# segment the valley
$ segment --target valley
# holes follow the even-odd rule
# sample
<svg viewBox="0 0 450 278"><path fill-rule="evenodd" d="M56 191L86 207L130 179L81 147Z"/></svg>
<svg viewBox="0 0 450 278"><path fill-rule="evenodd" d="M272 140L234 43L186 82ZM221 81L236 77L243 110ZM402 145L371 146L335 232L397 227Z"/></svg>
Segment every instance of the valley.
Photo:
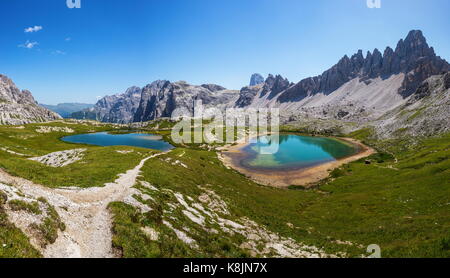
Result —
<svg viewBox="0 0 450 278"><path fill-rule="evenodd" d="M19 89L10 78L0 74L0 257L7 258L366 258L368 246L377 244L386 258L433 257L450 258L450 64L437 55L420 30L412 30L395 48L387 47L382 54L377 48L364 56L362 50L351 56L345 56L322 74L293 83L280 75L252 75L249 85L239 90L231 90L216 84L193 85L183 81L156 80L142 87L132 86L123 93L101 98L95 105L68 104L50 109L63 109L64 115L59 115L39 105L29 91ZM242 144L236 136L231 142L196 143L175 141L170 131L180 120L172 114L182 110L193 116L194 106L200 100L206 109L212 108L222 112L230 108L248 110L279 108L281 140L279 152L263 157L257 152L265 143ZM187 137L205 136L206 127L189 129ZM247 122L243 121L244 133L249 134ZM200 123L210 123L214 120L201 118ZM267 136L272 131L265 130L260 136ZM73 112L73 106L83 110Z"/></svg>
<svg viewBox="0 0 450 278"><path fill-rule="evenodd" d="M223 165L216 151L203 150L195 146L179 147L166 153L133 147L100 147L65 143L59 140L70 129L74 134L123 129L123 126L93 122L62 121L48 124L1 127L0 134L3 146L12 152L0 151L1 183L3 224L0 228L0 256L19 257L51 256L141 257L366 257L366 246L375 243L381 245L384 257L448 257L449 203L449 134L422 140L374 140L370 131L363 130L346 135L375 148L379 151L368 158L347 164L331 172L330 177L307 189L295 187L284 189L261 186ZM40 231L33 227L46 219L29 210L12 211L12 200L20 200L31 204L38 203L43 216L47 215L42 196L54 209L66 228L51 225L55 231L43 241ZM58 151L79 149L86 148L84 157L64 167L57 168L27 159ZM55 131L48 133L39 133L43 126ZM29 136L29 141L20 140L21 136ZM94 249L101 253L88 253ZM102 238L90 238L97 235Z"/></svg>

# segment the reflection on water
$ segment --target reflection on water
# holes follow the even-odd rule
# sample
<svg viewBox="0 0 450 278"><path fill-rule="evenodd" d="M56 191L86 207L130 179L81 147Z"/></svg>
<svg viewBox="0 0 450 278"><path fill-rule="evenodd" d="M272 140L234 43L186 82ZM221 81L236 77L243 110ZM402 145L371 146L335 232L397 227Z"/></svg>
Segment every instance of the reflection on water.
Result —
<svg viewBox="0 0 450 278"><path fill-rule="evenodd" d="M162 140L162 137L158 135L141 133L117 134L110 134L106 132L102 132L100 133L96 133L84 134L69 136L62 138L63 141L73 143L85 144L103 146L129 146L140 147L165 151L169 150L173 148L173 146L166 142Z"/></svg>
<svg viewBox="0 0 450 278"><path fill-rule="evenodd" d="M261 136L256 143L250 144L242 150L244 157L240 162L241 165L248 168L274 170L287 170L304 168L343 158L355 154L358 150L350 145L332 138L313 137L294 135L279 135L279 139L271 136ZM273 146L279 142L278 151L272 154L265 154L261 152L262 149Z"/></svg>

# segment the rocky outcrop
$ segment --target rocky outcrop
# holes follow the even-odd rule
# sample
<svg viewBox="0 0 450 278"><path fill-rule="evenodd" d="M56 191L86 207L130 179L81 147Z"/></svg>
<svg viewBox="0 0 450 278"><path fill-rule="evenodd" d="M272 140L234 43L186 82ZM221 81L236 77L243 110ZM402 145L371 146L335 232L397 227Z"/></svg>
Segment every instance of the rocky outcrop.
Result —
<svg viewBox="0 0 450 278"><path fill-rule="evenodd" d="M158 80L144 87L141 94L141 99L136 114L134 115L133 122L138 122L145 121L145 119L153 120L159 117L166 117L170 116L169 112L175 109L174 105L174 98L171 83L168 81L162 80Z"/></svg>
<svg viewBox="0 0 450 278"><path fill-rule="evenodd" d="M137 110L141 99L141 94L142 90L138 87L131 87L123 94L118 96L118 97L109 110L107 114L103 117L102 121L106 122L119 123L127 123L132 121Z"/></svg>
<svg viewBox="0 0 450 278"><path fill-rule="evenodd" d="M433 75L437 75L450 70L450 66L447 62L436 55L433 47L429 47L421 31L411 31L405 40L400 40L395 51L394 56L396 63L392 64L395 66L394 71L398 67L400 72L406 73L406 76L403 84L399 91L399 93L406 97L412 94L415 90L424 80Z"/></svg>
<svg viewBox="0 0 450 278"><path fill-rule="evenodd" d="M259 84L253 86L249 86L242 88L240 92L239 98L234 105L239 108L243 108L252 105L255 99L255 98L259 98L272 99L280 93L288 88L292 85L288 80L279 75L274 76L270 74L269 75L266 80ZM254 104L255 106L259 106L259 104Z"/></svg>
<svg viewBox="0 0 450 278"><path fill-rule="evenodd" d="M200 86L212 92L221 91L223 91L227 89L219 85L213 84L204 84Z"/></svg>
<svg viewBox="0 0 450 278"><path fill-rule="evenodd" d="M200 99L205 107L223 108L232 106L236 101L238 95L237 91L231 91L217 85L203 85L199 86L191 85L183 81L172 83L168 81L160 80L147 85L142 91L140 103L134 118L134 122L140 122L154 120L163 117L171 117L172 113L175 109L183 109L192 114L195 102Z"/></svg>
<svg viewBox="0 0 450 278"><path fill-rule="evenodd" d="M10 78L0 74L0 124L9 125L17 125L30 123L51 121L61 119L61 117L55 113L50 111L49 110L38 105L29 91L26 90L20 91Z"/></svg>
<svg viewBox="0 0 450 278"><path fill-rule="evenodd" d="M448 74L445 74L444 79L444 85L446 89L450 89L450 73L446 73Z"/></svg>
<svg viewBox="0 0 450 278"><path fill-rule="evenodd" d="M99 100L94 107L83 110L82 111L73 113L71 117L77 119L85 119L96 120L104 122L119 123L128 123L132 121L139 105L141 97L141 88L133 86L127 89L125 93L105 97Z"/></svg>
<svg viewBox="0 0 450 278"><path fill-rule="evenodd" d="M257 95L262 89L262 85L261 84L257 86L248 86L241 89L240 92L239 97L235 104L235 106L239 108L243 108L251 105L254 99Z"/></svg>
<svg viewBox="0 0 450 278"><path fill-rule="evenodd" d="M192 112L195 100L201 100L206 107L213 107L222 108L226 106L232 106L235 102L238 96L238 92L229 90L221 86L213 84L205 84L198 86L189 84L183 81L176 82L172 83L164 80L158 80L142 88L134 87L129 88L125 93L111 96L107 96L98 101L95 107L71 114L74 119L88 119L114 123L127 123L148 121L164 117L170 117L175 109L179 108Z"/></svg>
<svg viewBox="0 0 450 278"><path fill-rule="evenodd" d="M412 136L430 136L450 132L450 89L447 82L450 76L450 72L445 74L433 76L424 81L419 87L411 96L406 103L387 113L379 120L373 123L376 128L378 136L383 138L400 137L407 135Z"/></svg>
<svg viewBox="0 0 450 278"><path fill-rule="evenodd" d="M273 98L281 92L285 90L291 86L290 82L285 78L284 79L281 75L277 75L274 77L273 75L269 74L268 78L265 80L261 94L263 96L264 96L269 93L269 99Z"/></svg>
<svg viewBox="0 0 450 278"><path fill-rule="evenodd" d="M250 86L254 86L264 83L264 81L265 81L263 76L257 73L256 73L251 76L249 87Z"/></svg>

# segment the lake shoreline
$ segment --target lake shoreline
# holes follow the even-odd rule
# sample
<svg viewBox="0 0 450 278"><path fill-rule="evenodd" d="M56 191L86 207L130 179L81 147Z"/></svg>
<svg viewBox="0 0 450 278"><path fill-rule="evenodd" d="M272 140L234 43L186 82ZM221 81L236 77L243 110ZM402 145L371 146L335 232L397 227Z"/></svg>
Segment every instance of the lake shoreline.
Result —
<svg viewBox="0 0 450 278"><path fill-rule="evenodd" d="M343 165L369 156L377 152L375 150L363 144L357 140L350 138L343 138L331 137L331 138L342 141L345 143L350 144L359 150L358 152L354 154L335 161L328 162L318 165L301 169L283 171L271 170L253 170L245 168L236 161L240 159L235 157L242 153L242 149L250 144L247 142L234 145L223 149L219 154L219 158L227 168L231 168L246 176L250 179L260 184L280 188L286 188L290 186L302 186L306 188L309 188L313 186L318 182L328 177L331 171Z"/></svg>
<svg viewBox="0 0 450 278"><path fill-rule="evenodd" d="M112 133L108 131L102 131L104 132L84 133L61 137L59 140L65 143L88 146L97 146L104 147L117 146L136 147L161 151L167 151L176 148L164 140L163 136L151 133L136 133L138 132L130 133Z"/></svg>

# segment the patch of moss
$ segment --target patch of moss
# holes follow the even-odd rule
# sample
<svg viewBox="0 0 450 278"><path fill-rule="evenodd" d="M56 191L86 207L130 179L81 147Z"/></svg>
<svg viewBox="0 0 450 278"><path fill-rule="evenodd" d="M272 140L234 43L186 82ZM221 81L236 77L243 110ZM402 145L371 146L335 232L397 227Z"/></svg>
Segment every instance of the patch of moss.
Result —
<svg viewBox="0 0 450 278"><path fill-rule="evenodd" d="M12 200L8 202L9 207L14 211L26 211L30 213L38 215L42 214L42 212L40 208L39 207L39 203L35 201L33 202L28 202L21 200Z"/></svg>
<svg viewBox="0 0 450 278"><path fill-rule="evenodd" d="M37 258L42 256L31 244L27 236L19 229L12 224L8 219L4 206L6 202L5 193L0 190L0 197L2 201L0 203L0 258Z"/></svg>
<svg viewBox="0 0 450 278"><path fill-rule="evenodd" d="M0 206L4 205L7 202L8 198L8 197L6 193L2 191L0 191Z"/></svg>
<svg viewBox="0 0 450 278"><path fill-rule="evenodd" d="M392 154L386 153L381 151L374 154L367 158L367 160L372 160L378 162L376 163L381 163L390 162L394 161L394 158Z"/></svg>
<svg viewBox="0 0 450 278"><path fill-rule="evenodd" d="M425 107L423 107L414 112L414 114L412 114L412 115L408 117L407 121L409 122L412 121L421 115L422 115L423 111L427 108Z"/></svg>
<svg viewBox="0 0 450 278"><path fill-rule="evenodd" d="M42 239L42 246L44 247L48 244L53 244L56 240L58 236L58 231L64 231L66 228L55 208L49 204L45 198L39 198L38 201L47 204L47 216L40 225L35 223L30 226L37 231L40 235Z"/></svg>

